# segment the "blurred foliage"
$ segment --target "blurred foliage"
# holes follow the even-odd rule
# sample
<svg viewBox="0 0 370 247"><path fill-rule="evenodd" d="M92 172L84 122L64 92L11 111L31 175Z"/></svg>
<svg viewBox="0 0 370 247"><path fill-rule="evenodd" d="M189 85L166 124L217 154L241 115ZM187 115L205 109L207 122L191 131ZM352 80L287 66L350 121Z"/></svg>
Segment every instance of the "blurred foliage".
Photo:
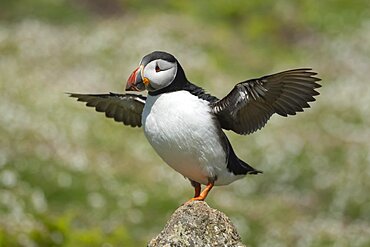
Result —
<svg viewBox="0 0 370 247"><path fill-rule="evenodd" d="M264 171L263 175L245 178L228 186L215 188L207 200L210 205L227 213L236 225L245 242L252 246L370 246L370 153L369 110L370 90L368 86L370 27L370 7L368 1L307 1L238 1L209 1L57 0L1 0L0 5L0 89L3 93L0 102L0 246L142 246L162 228L170 214L193 194L188 182L164 164L147 143L141 130L122 126L65 96L64 92L92 93L123 90L123 82L144 54L154 50L165 50L175 54L185 68L188 78L218 96L224 96L236 82L289 68L312 66L323 80L319 98L307 112L291 118L273 117L264 129L250 136L243 136L227 133L239 156L255 167Z"/></svg>

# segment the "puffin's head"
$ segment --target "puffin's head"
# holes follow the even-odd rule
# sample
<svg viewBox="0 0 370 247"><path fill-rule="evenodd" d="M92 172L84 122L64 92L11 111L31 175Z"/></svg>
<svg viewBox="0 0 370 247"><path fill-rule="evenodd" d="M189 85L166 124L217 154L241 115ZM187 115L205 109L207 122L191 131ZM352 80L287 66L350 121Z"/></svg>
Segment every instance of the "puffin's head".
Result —
<svg viewBox="0 0 370 247"><path fill-rule="evenodd" d="M135 69L129 77L127 81L126 91L142 91L146 89L150 92L153 92L164 88L168 86L175 80L178 70L180 66L178 62L174 56L168 53L159 51L155 51L143 57L140 63L139 67Z"/></svg>

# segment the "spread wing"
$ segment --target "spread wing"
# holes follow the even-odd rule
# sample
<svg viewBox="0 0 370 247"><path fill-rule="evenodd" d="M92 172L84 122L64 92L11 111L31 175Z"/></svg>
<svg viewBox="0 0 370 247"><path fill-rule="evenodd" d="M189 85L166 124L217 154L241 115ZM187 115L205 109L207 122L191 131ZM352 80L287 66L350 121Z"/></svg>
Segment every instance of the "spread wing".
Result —
<svg viewBox="0 0 370 247"><path fill-rule="evenodd" d="M129 125L133 127L141 127L141 117L144 105L146 101L146 97L141 95L131 94L118 94L114 93L104 94L82 94L70 93L69 96L73 97L78 99L78 101L86 102L86 106L90 107L94 107L98 112L105 112L105 116L109 118L113 118L116 122L121 122L126 125Z"/></svg>
<svg viewBox="0 0 370 247"><path fill-rule="evenodd" d="M303 68L285 71L255 79L248 80L237 84L227 96L213 104L213 110L221 124L221 127L227 130L232 130L239 134L250 134L262 128L273 114L276 113L282 116L294 115L298 112L302 112L304 108L310 108L308 102L316 101L314 97L320 94L315 89L322 86L315 82L322 80L314 76L318 74L307 68Z"/></svg>

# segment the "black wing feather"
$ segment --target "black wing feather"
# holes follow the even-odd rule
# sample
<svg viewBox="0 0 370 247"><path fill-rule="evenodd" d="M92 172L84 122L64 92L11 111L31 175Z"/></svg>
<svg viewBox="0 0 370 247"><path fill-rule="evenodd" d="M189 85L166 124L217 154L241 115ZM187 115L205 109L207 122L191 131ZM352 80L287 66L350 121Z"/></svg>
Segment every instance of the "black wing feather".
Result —
<svg viewBox="0 0 370 247"><path fill-rule="evenodd" d="M290 70L270 75L255 79L248 80L237 84L229 94L224 98L213 103L213 110L221 124L221 127L228 130L232 130L240 134L250 134L262 128L274 113L276 113L282 116L294 115L298 112L302 112L304 108L310 107L309 102L315 101L314 96L320 95L315 89L322 86L316 82L322 80L314 76L318 74L308 68Z"/></svg>
<svg viewBox="0 0 370 247"><path fill-rule="evenodd" d="M98 112L104 112L106 117L111 118L118 122L122 122L123 124L132 126L133 127L141 127L141 117L144 106L146 100L145 96L133 94L119 94L115 93L103 94L83 94L69 93L69 96L72 97L77 98L77 100L82 102L86 102L86 106L90 107L94 107Z"/></svg>

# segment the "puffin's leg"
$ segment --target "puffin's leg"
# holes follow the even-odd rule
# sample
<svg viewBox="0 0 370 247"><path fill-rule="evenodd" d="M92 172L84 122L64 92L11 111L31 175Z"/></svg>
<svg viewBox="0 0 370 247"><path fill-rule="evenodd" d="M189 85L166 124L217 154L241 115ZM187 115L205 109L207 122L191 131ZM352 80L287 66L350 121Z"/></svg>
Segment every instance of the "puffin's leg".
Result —
<svg viewBox="0 0 370 247"><path fill-rule="evenodd" d="M195 181L189 179L191 183L191 184L194 188L195 192L194 198L197 197L199 197L201 192L201 184Z"/></svg>
<svg viewBox="0 0 370 247"><path fill-rule="evenodd" d="M204 201L206 198L209 192L213 187L214 185L214 181L209 181L207 185L204 190L200 193L200 195L195 197L189 200L192 201Z"/></svg>

